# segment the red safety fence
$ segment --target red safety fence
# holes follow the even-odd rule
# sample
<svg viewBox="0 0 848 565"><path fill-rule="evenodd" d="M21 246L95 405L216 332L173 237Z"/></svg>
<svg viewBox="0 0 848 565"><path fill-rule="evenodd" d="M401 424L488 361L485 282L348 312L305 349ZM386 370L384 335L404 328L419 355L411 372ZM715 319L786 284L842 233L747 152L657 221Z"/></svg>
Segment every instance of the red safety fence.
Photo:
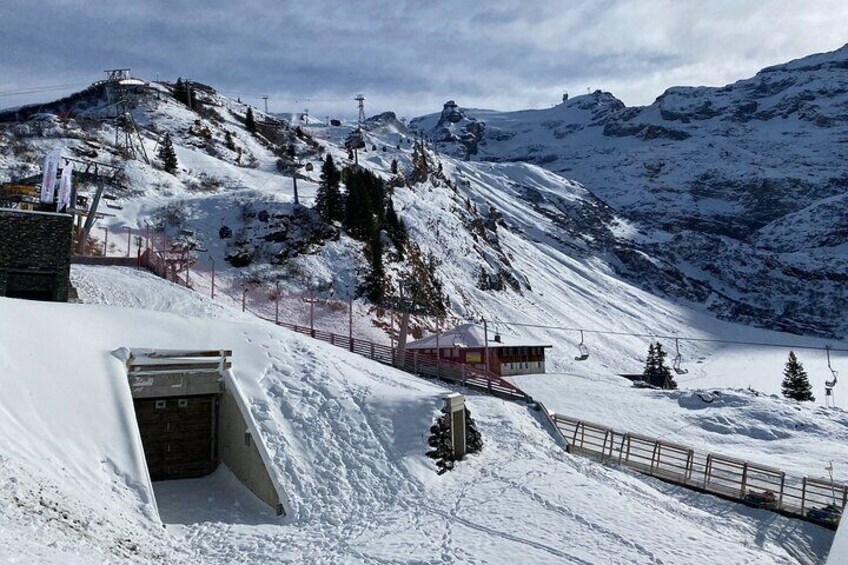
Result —
<svg viewBox="0 0 848 565"><path fill-rule="evenodd" d="M418 375L436 378L505 398L533 401L530 397L520 389L497 374L433 355L414 351L406 351L401 356L398 348L348 336L283 322L275 322L281 326L296 332L347 350L383 364L392 365L404 371ZM273 323L272 319L264 318Z"/></svg>

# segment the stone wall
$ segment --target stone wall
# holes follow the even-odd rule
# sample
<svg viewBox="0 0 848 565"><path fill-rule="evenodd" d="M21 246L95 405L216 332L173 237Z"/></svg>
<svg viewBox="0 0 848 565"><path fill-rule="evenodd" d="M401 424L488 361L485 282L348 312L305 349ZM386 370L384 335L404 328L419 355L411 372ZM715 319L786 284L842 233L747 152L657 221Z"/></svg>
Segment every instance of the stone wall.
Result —
<svg viewBox="0 0 848 565"><path fill-rule="evenodd" d="M72 240L72 215L5 209L0 209L0 296L21 296L56 301L68 301L70 282L69 277Z"/></svg>

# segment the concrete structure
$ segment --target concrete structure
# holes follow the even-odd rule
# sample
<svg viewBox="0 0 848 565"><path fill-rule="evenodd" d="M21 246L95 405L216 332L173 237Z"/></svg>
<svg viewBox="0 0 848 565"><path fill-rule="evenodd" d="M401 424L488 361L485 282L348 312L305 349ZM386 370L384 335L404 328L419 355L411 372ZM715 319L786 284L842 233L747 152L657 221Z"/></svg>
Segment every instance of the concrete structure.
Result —
<svg viewBox="0 0 848 565"><path fill-rule="evenodd" d="M465 406L463 394L453 393L443 397L445 404L443 410L449 416L451 439L454 458L458 460L463 458L467 452L466 429Z"/></svg>
<svg viewBox="0 0 848 565"><path fill-rule="evenodd" d="M152 481L204 476L212 472L222 463L258 498L276 510L278 515L285 514L284 492L272 471L271 460L230 369L229 351L203 351L197 352L175 351L133 350L127 362L128 378L148 468Z"/></svg>
<svg viewBox="0 0 848 565"><path fill-rule="evenodd" d="M454 362L468 365L480 369L487 369L493 373L503 376L511 375L541 373L545 373L545 349L552 346L500 335L492 332L487 332L479 326L472 324L463 324L445 332L431 335L416 341L406 344L406 350L434 356Z"/></svg>
<svg viewBox="0 0 848 565"><path fill-rule="evenodd" d="M0 296L64 302L68 300L73 221L71 215L11 209L0 209Z"/></svg>

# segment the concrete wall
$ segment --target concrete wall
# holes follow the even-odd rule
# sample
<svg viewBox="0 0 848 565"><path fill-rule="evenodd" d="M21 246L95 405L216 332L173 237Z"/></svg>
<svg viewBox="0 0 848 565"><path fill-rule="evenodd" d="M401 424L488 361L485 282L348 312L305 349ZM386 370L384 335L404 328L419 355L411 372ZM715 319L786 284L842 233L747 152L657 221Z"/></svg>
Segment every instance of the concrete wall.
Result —
<svg viewBox="0 0 848 565"><path fill-rule="evenodd" d="M196 395L216 394L221 392L221 375L216 371L205 373L187 373L175 372L159 374L141 375L129 374L128 379L133 398L153 398L182 397Z"/></svg>
<svg viewBox="0 0 848 565"><path fill-rule="evenodd" d="M0 209L0 296L5 296L7 291L15 289L23 291L49 293L53 301L68 301L73 218L66 214Z"/></svg>
<svg viewBox="0 0 848 565"><path fill-rule="evenodd" d="M282 502L257 445L261 438L256 437L242 414L240 407L234 396L234 392L230 386L221 396L219 408L219 437L218 444L220 461L225 464L242 483L261 500L276 510L279 515L284 513Z"/></svg>

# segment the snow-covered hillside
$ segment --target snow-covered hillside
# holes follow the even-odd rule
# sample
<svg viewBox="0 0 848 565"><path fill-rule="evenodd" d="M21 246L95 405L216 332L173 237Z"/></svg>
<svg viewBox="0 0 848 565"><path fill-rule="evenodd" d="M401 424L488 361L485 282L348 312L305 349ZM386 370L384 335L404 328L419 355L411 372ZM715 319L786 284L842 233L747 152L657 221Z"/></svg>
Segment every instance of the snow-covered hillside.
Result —
<svg viewBox="0 0 848 565"><path fill-rule="evenodd" d="M848 133L848 46L836 51L765 69L754 77L721 88L677 87L669 89L650 106L628 108L609 93L599 91L567 100L553 108L510 112L458 108L451 100L441 112L412 120L410 126L431 140L443 152L484 161L516 161L534 163L581 183L618 214L638 223L650 237L635 237L634 243L657 260L663 260L678 278L696 281L715 293L730 298L735 304L691 293L687 295L724 317L773 326L776 317L802 333L821 331L845 335L845 306L848 302L844 282L848 276L845 248L847 218L843 202L847 187L844 142ZM621 270L633 284L650 285L652 280ZM616 254L623 263L631 263L627 249ZM681 295L679 288L671 288L670 295Z"/></svg>
<svg viewBox="0 0 848 565"><path fill-rule="evenodd" d="M0 182L38 177L44 152L59 145L64 155L114 164L122 170L110 191L120 205L97 225L109 228L109 253L125 255L127 227L190 251L193 293L136 270L73 266L72 279L84 306L32 304L0 298L0 384L13 393L0 396L0 439L0 518L15 525L0 529L0 542L9 540L13 559L32 551L43 561L134 559L141 561L482 562L822 562L832 535L826 531L609 470L562 453L529 407L473 394L468 400L488 447L453 473L438 478L423 453L424 435L446 389L292 334L239 309L242 297L251 311L274 317L270 291L280 288L282 320L308 325L310 293L318 297L316 327L346 334L350 299L354 334L385 343L398 334L385 306L397 303L399 282L411 279L440 292L447 308L441 323L487 320L490 332L548 343L547 374L516 378L517 383L554 410L600 423L817 476L832 459L837 480L846 480L846 412L822 406L824 381L832 377L822 347L829 344L835 370L848 366L847 341L819 337L844 332L847 303L842 191L822 189L837 159L845 125L840 113L843 50L759 75L722 91L673 89L652 107L628 110L604 92L575 98L554 109L505 114L455 109L411 124L439 140L426 150L391 112L365 121L362 146L354 158L346 147L355 127L294 123L250 109L207 86L196 85L190 109L176 84L153 83L136 93L131 111L152 163L127 158L115 144L114 111L103 88L96 86L42 109L0 113ZM129 414L121 369L109 351L121 346L233 348L238 380L248 394L295 512L279 523L230 490L232 478L222 473L188 488L156 486L172 536L160 530ZM409 235L403 246L381 231L386 298L379 305L366 300L363 286L373 272L372 244L340 222L324 222L313 208L323 158L329 155L351 175L358 165L386 181L387 195ZM648 343L657 337L684 360L679 392L634 390L621 375L641 372ZM745 200L774 195L736 185L765 171L784 180L799 170L812 185L788 198L799 205L772 218L754 217L772 204ZM793 348L809 372L818 403L804 407L778 398L783 362ZM832 120L808 119L806 93L785 116L774 114L805 85L835 103L819 113ZM737 119L733 104L779 78L750 119ZM178 168L167 173L156 153L168 135L174 142ZM724 179L698 194L694 175L717 168ZM714 96L724 100L715 116L691 100ZM574 361L580 328L590 351L588 361ZM27 533L41 528L50 533L44 546L35 549ZM435 317L422 314L413 318L414 328L436 328ZM35 343L58 344L55 356L36 355ZM204 506L204 484L226 490ZM89 394L79 407L65 401L79 390ZM773 149L772 135L798 141ZM295 167L300 203L293 201ZM36 320L24 328L9 320ZM106 234L95 229L95 248Z"/></svg>
<svg viewBox="0 0 848 565"><path fill-rule="evenodd" d="M0 404L0 425L17 432L0 436L0 498L2 557L7 560L35 559L40 562L84 562L117 560L185 562L463 562L498 563L523 559L538 563L669 563L818 562L825 559L832 532L619 472L563 453L529 406L471 394L467 402L484 436L484 451L457 466L455 472L437 477L432 462L425 457L427 431L446 389L264 323L223 311L183 289L158 280L138 288L137 302L153 309L182 305L182 315L103 305L59 305L0 299L0 320L31 319L27 326L0 324L0 383L5 391ZM180 492L167 483L153 489L179 524L158 528L145 471L138 464L138 439L132 425L112 425L113 414L127 414L129 396L113 348L137 345L159 347L233 347L235 376L250 399L250 409L272 451L275 471L283 478L294 512L282 522L243 503L239 507L219 506L226 493L196 497L205 484L195 481L184 493L198 507L179 506ZM97 283L97 301L123 301L127 286L138 274L130 270L85 267L74 275ZM49 363L36 352L44 341L54 344ZM66 339L69 321L87 330ZM227 485L227 477L217 474L205 485ZM36 530L40 544L31 542Z"/></svg>
<svg viewBox="0 0 848 565"><path fill-rule="evenodd" d="M407 178L415 169L413 144L404 125L388 113L368 120L360 164L395 185L390 195L422 257L428 259L449 303L449 319L498 320L492 331L525 335L553 345L551 371L583 370L611 374L639 372L647 345L647 338L593 334L586 337L593 354L582 369L572 359L578 332L516 326L523 323L618 332L788 344L786 348L746 348L751 362L724 364L719 360L734 349L726 345L682 339L679 344L690 374L680 380L687 386L751 387L770 394L778 391L781 369L790 345L840 346L840 342L783 335L719 322L703 312L704 306L729 317L777 329L804 329L817 336L828 326L811 324L822 304L829 304L823 313L836 322L844 324L846 286L836 277L809 280L801 270L779 275L739 248L739 241L692 232L674 235L622 215L597 197L593 186L576 183L537 165L518 162L468 162L427 150L425 175L415 183L391 173L393 160ZM165 132L173 138L181 168L174 176L139 160L121 160L115 147L109 111L99 109L97 96L76 101L77 119L32 120L0 127L0 173L10 178L38 172L41 152L60 144L69 155L87 155L125 167L119 210L109 210L116 216L100 221L111 229L110 247L115 254L125 253L124 227L162 226L172 239L194 248L193 282L200 292L210 293L212 264L220 300L239 299L245 282L265 284L248 296L251 307L274 315L267 294L275 282L293 299L282 301L282 318L306 324L302 293L317 288L320 297L344 300L357 294L367 272L366 247L337 226L319 222L311 208L322 157L331 154L340 167L351 163L344 143L353 130L350 126L294 128L254 109L259 129L251 133L244 124L247 107L206 87L198 87L193 110L175 98L172 85L155 83L139 96L133 112L150 155ZM830 225L800 213L762 230L764 240L784 249L787 239L821 238ZM360 297L354 303L357 333L382 341L391 325L385 314ZM801 353L821 403L823 381L831 377L821 352ZM409 259L385 254L390 296L401 278L416 274ZM290 146L302 164L313 163L313 171L302 168L298 185L304 207L293 205ZM344 332L348 324L344 313L319 309L318 326ZM795 248L778 259L802 265L831 257ZM682 261L666 252L683 242L710 264ZM746 290L715 289L713 275L729 278ZM792 304L800 316L774 314L779 303ZM584 112L585 99L568 101L569 111ZM821 282L834 290L808 300ZM837 370L845 364L844 352L836 352L833 359ZM784 281L778 286L761 284L761 275ZM234 237L221 239L219 229L229 227ZM724 265L725 251L733 253L732 265ZM757 296L758 307L750 306L750 292ZM776 252L765 252L770 266ZM433 319L418 321L434 327ZM667 351L676 344L665 339Z"/></svg>

